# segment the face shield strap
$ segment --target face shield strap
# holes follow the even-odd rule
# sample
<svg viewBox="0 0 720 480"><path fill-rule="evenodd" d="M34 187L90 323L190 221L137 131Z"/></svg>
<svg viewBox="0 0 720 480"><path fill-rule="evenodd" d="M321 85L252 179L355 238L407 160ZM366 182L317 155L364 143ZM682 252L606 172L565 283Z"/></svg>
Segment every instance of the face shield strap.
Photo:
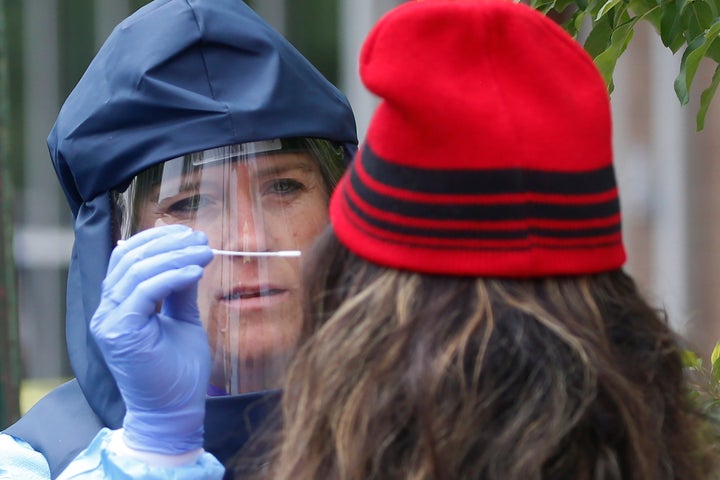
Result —
<svg viewBox="0 0 720 480"><path fill-rule="evenodd" d="M249 142L214 148L192 153L183 157L190 159L189 162L193 167L197 167L213 163L225 161L235 161L257 156L284 152L282 153L302 152L310 150L308 139L302 138L290 138L286 139L277 139Z"/></svg>
<svg viewBox="0 0 720 480"><path fill-rule="evenodd" d="M262 154L276 153L284 150L282 140L278 139L273 140L250 142L215 148L193 153L189 155L190 163L195 167L228 160L234 160Z"/></svg>

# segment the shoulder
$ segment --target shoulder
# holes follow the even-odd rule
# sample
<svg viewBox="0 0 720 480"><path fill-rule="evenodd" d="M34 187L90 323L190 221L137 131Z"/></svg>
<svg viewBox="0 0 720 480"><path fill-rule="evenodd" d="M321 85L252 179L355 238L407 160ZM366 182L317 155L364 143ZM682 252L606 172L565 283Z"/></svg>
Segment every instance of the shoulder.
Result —
<svg viewBox="0 0 720 480"><path fill-rule="evenodd" d="M47 461L41 453L35 450L26 442L4 433L0 433L0 452L4 452L0 457L0 479L46 480L50 479L50 473Z"/></svg>
<svg viewBox="0 0 720 480"><path fill-rule="evenodd" d="M109 479L120 478L140 478L148 480L222 480L225 471L223 466L210 453L200 452L192 461L175 465L167 464L158 466L130 455L124 450L117 447L117 441L121 431L103 428L85 450L78 455L63 472L58 480L80 478L105 478Z"/></svg>

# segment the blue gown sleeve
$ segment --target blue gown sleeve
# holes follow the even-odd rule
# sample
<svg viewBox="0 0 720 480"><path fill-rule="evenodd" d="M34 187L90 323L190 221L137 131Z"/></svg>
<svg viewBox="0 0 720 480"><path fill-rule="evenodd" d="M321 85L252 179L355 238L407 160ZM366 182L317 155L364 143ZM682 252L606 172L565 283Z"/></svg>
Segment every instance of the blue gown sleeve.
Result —
<svg viewBox="0 0 720 480"><path fill-rule="evenodd" d="M118 454L109 449L113 432L105 427L97 435L90 445L73 460L58 478L60 480L81 479L85 480L98 479L131 479L135 478L153 480L222 480L224 473L224 468L220 462L207 452L203 452L195 463L174 467L166 468L153 466L133 458Z"/></svg>
<svg viewBox="0 0 720 480"><path fill-rule="evenodd" d="M113 432L105 428L100 431L89 446L74 459L57 480L81 479L85 480L130 479L167 480L222 480L224 473L224 466L208 452L203 452L194 463L166 468L153 466L139 460L113 452L109 447ZM46 480L50 479L49 467L44 457L25 442L5 434L0 434L0 479Z"/></svg>
<svg viewBox="0 0 720 480"><path fill-rule="evenodd" d="M0 434L0 475L0 479L4 480L8 479L39 480L50 480L50 475L49 467L46 460L42 454L36 451L26 442L6 434Z"/></svg>

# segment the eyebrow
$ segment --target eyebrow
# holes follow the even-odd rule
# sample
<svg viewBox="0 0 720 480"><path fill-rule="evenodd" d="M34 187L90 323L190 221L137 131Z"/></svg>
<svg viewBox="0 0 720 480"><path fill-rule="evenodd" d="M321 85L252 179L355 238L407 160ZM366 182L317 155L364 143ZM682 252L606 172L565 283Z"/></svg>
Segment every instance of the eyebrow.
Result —
<svg viewBox="0 0 720 480"><path fill-rule="evenodd" d="M319 173L319 169L315 168L318 164L306 154L298 155L293 157L293 158L277 160L270 165L257 168L256 173L257 177L263 177L273 175L281 174L296 170L306 173L312 173L316 171Z"/></svg>
<svg viewBox="0 0 720 480"><path fill-rule="evenodd" d="M182 175L179 182L179 186L177 188L173 188L171 193L161 197L162 183L153 186L153 194L157 199L156 201L158 204L176 195L199 191L201 180L195 173L190 175Z"/></svg>

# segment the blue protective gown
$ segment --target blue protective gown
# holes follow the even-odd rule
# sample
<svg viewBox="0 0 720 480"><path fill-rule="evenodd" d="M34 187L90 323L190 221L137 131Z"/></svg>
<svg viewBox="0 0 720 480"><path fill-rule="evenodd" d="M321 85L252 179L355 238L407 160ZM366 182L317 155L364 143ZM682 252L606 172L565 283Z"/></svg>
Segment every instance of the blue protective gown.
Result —
<svg viewBox="0 0 720 480"><path fill-rule="evenodd" d="M150 480L221 480L226 469L215 457L205 451L193 462L171 467L157 466L115 452L110 448L111 436L118 433L105 428L100 430L88 447L77 456L59 476L57 480L85 479L140 478ZM42 454L36 451L26 442L8 435L0 435L0 450L13 461L4 463L0 468L0 479L40 480L50 478L50 472L47 462Z"/></svg>
<svg viewBox="0 0 720 480"><path fill-rule="evenodd" d="M102 282L113 245L113 210L112 191L124 188L136 174L155 164L195 151L236 143L286 137L319 137L341 144L349 161L357 147L355 121L347 99L280 35L240 0L156 0L140 9L116 27L62 107L48 139L49 153L72 212L75 238L67 285L66 339L75 380L52 392L0 437L0 478L56 478L68 466L75 469L76 456L81 452L83 465L94 465L95 473L88 473L90 478L115 478L117 472L136 467L106 457L104 428L119 429L126 409L116 385L87 329L99 302ZM225 463L277 404L278 391L255 394L208 398L205 426L205 450ZM167 470L156 478L173 478Z"/></svg>

